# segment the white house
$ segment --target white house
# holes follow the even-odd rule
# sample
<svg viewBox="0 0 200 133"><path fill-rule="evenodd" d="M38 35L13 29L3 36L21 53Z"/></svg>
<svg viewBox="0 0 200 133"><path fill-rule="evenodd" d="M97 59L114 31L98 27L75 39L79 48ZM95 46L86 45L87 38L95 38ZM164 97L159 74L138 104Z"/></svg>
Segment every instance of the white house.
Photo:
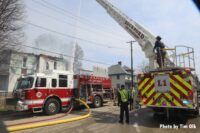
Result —
<svg viewBox="0 0 200 133"><path fill-rule="evenodd" d="M16 81L18 77L22 75L29 74L37 72L43 72L47 70L68 70L68 61L61 57L54 57L47 55L40 54L38 55L31 53L27 53L8 50L4 50L6 51L1 52L0 63L0 91L6 91L11 92L13 89Z"/></svg>
<svg viewBox="0 0 200 133"><path fill-rule="evenodd" d="M110 66L108 69L108 74L112 81L112 87L115 88L120 88L121 85L125 85L126 88L130 88L131 86L131 70L132 72L131 68L130 68L126 66L122 66L122 62L118 62L118 64ZM133 73L133 85L136 86L136 81L137 83L136 77L135 73L134 75ZM133 72L134 74L134 69Z"/></svg>

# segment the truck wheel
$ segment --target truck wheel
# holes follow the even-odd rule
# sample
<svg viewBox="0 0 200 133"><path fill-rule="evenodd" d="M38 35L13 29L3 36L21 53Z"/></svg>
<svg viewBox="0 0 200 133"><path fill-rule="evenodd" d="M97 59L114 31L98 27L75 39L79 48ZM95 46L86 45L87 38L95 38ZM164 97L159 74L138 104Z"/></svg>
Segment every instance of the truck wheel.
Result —
<svg viewBox="0 0 200 133"><path fill-rule="evenodd" d="M100 97L99 96L95 96L94 99L94 100L93 104L95 108L97 108L101 106L102 106L102 101Z"/></svg>
<svg viewBox="0 0 200 133"><path fill-rule="evenodd" d="M197 106L194 112L195 117L198 117L199 115L199 106L200 108L199 104L199 100L197 95Z"/></svg>
<svg viewBox="0 0 200 133"><path fill-rule="evenodd" d="M45 114L49 115L53 115L58 113L60 110L60 103L55 99L52 98L48 100L45 104L44 108Z"/></svg>

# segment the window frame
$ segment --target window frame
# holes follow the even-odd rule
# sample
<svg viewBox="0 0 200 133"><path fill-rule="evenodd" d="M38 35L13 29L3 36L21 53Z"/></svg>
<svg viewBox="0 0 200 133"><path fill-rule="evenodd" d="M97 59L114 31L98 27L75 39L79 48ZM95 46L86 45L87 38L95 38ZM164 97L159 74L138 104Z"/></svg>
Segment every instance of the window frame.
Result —
<svg viewBox="0 0 200 133"><path fill-rule="evenodd" d="M41 87L46 88L47 86L47 78L45 77L37 77L35 83L35 87ZM45 79L46 81L45 86L41 86L42 79ZM39 78L40 80L40 86L37 85L38 83L37 84L38 80Z"/></svg>
<svg viewBox="0 0 200 133"><path fill-rule="evenodd" d="M54 61L54 70L57 70L57 63L58 62Z"/></svg>
<svg viewBox="0 0 200 133"><path fill-rule="evenodd" d="M116 77L118 81L119 79L120 81L120 75L118 73Z"/></svg>
<svg viewBox="0 0 200 133"><path fill-rule="evenodd" d="M22 67L25 68L27 67L27 57L23 57L22 63Z"/></svg>
<svg viewBox="0 0 200 133"><path fill-rule="evenodd" d="M52 78L51 81L51 88L56 88L58 84L57 81L57 79L56 78ZM55 81L56 85L54 87L53 85L53 81Z"/></svg>
<svg viewBox="0 0 200 133"><path fill-rule="evenodd" d="M69 83L68 85L68 75L59 75L58 78L58 87L64 87L62 88L68 87ZM60 84L60 81L66 81L66 86L60 86L61 82ZM64 76L64 77L60 77L63 76ZM65 77L65 76L66 76L67 77Z"/></svg>
<svg viewBox="0 0 200 133"><path fill-rule="evenodd" d="M49 70L49 63L50 62L46 61L45 66L46 70Z"/></svg>

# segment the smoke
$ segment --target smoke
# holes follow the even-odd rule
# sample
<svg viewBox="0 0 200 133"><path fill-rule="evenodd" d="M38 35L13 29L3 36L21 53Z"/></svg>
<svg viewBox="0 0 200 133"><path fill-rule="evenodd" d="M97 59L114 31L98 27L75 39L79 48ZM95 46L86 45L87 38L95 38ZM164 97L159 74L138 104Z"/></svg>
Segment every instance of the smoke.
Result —
<svg viewBox="0 0 200 133"><path fill-rule="evenodd" d="M73 68L74 73L78 74L79 72L80 74L80 70L82 67L82 61L81 60L83 59L84 53L83 49L76 43L74 53L75 59L74 57Z"/></svg>
<svg viewBox="0 0 200 133"><path fill-rule="evenodd" d="M73 70L74 58L71 57L74 57L75 43L71 42L66 42L62 40L58 37L50 34L41 34L43 35L39 35L35 40L35 42L33 46L37 48L46 50L47 51L38 50L34 50L33 52L38 55L41 54L49 55L50 56L64 58L68 63L67 62L69 71L70 70ZM64 56L66 55L72 56L70 57ZM50 53L52 52L56 52L54 53ZM56 53L60 53L58 54L54 54ZM50 51L52 51L51 52L47 52Z"/></svg>

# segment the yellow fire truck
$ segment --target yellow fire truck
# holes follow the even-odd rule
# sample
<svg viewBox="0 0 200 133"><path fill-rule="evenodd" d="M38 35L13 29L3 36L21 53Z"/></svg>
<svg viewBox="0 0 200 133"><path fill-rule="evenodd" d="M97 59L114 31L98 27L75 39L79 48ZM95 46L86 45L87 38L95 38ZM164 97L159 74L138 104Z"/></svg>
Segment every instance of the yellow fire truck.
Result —
<svg viewBox="0 0 200 133"><path fill-rule="evenodd" d="M170 111L174 110L179 111L184 110L192 112L195 115L199 115L198 93L199 91L199 82L198 78L195 74L194 52L193 48L188 47L184 46L178 46L174 49L175 51L175 66L171 67L166 65L167 66L162 69L158 69L152 70L146 73L139 74L138 77L138 92L140 100L141 105L144 106L154 108L152 109L156 112L154 113L162 112L166 112L167 116L169 115L169 109ZM177 52L179 48L182 48L181 53L178 54ZM186 50L185 54L183 51L184 47Z"/></svg>

